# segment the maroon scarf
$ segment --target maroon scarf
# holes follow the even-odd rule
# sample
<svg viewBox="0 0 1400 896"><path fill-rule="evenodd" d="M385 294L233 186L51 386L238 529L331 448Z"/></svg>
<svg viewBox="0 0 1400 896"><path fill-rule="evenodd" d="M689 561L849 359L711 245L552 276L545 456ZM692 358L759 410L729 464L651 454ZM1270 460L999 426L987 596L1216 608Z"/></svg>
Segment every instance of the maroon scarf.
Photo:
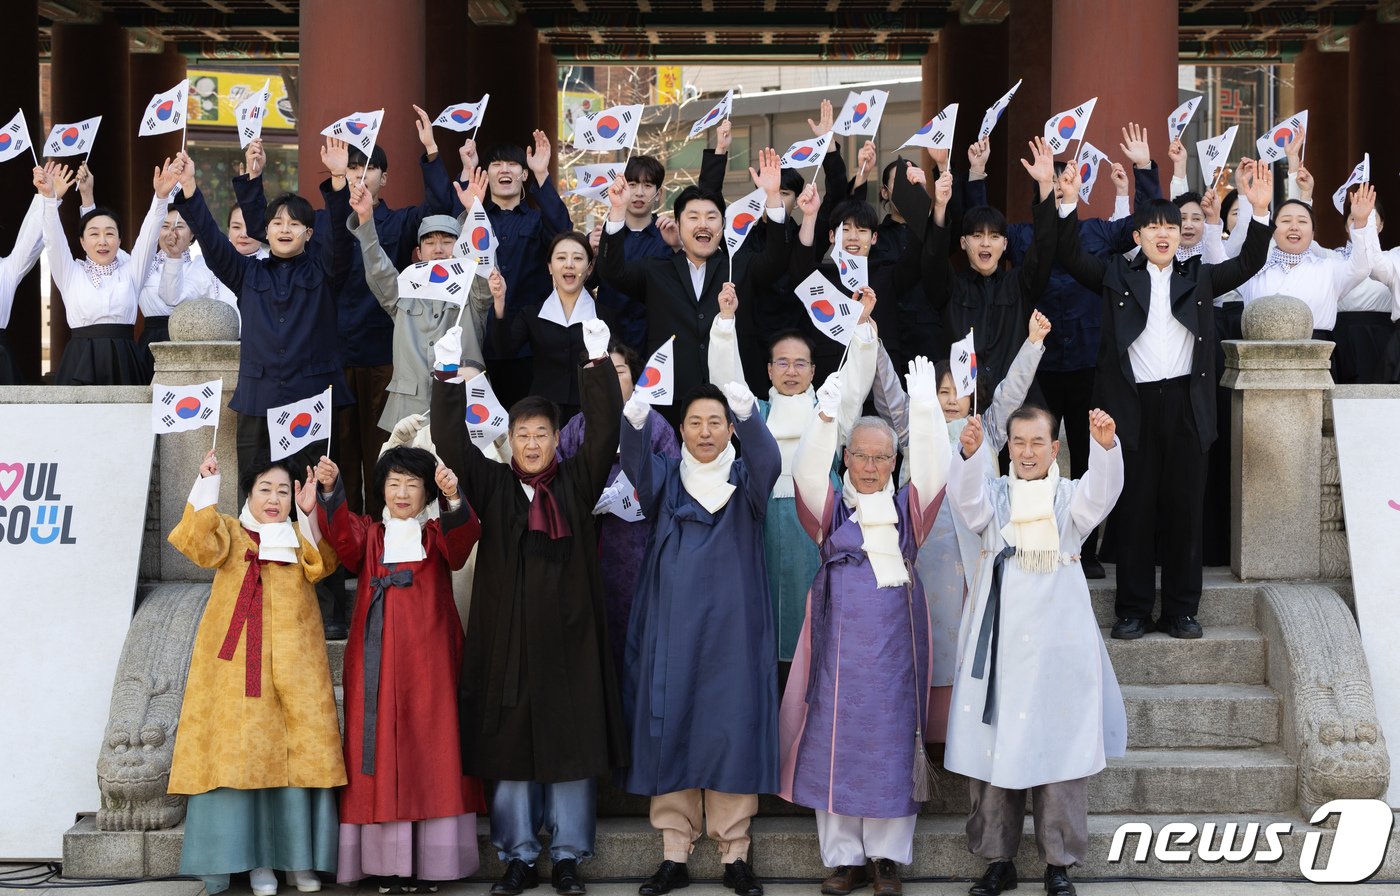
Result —
<svg viewBox="0 0 1400 896"><path fill-rule="evenodd" d="M552 541L571 536L571 529L549 487L559 471L557 454L544 469L534 474L526 474L513 457L511 461L512 470L520 481L534 489L534 496L530 504L527 530L542 533Z"/></svg>
<svg viewBox="0 0 1400 896"><path fill-rule="evenodd" d="M218 657L223 660L232 660L240 637L246 628L247 635L245 647L245 697L261 697L261 661L263 610L263 588L261 578L261 562L257 550L245 550L245 559L249 564L235 605L227 632ZM256 545L261 541L258 533L245 529L246 533ZM267 561L285 565L278 561Z"/></svg>

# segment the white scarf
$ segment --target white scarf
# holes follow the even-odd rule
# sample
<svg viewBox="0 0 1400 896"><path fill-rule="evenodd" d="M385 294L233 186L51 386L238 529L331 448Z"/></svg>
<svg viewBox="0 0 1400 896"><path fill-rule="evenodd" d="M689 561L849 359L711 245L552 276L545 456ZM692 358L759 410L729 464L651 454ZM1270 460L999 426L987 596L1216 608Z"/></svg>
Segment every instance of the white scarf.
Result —
<svg viewBox="0 0 1400 896"><path fill-rule="evenodd" d="M843 476L842 501L848 509L854 509L853 516L860 527L863 539L862 547L869 560L878 585L882 588L904 585L910 581L900 546L898 526L899 516L893 500L894 490L892 477L880 492L873 494L861 494L856 490L847 471Z"/></svg>
<svg viewBox="0 0 1400 896"><path fill-rule="evenodd" d="M802 436L807 430L816 411L815 393L810 385L804 393L790 396L779 393L776 388L770 388L769 400L770 406L767 425L779 447L781 458L781 472L772 492L772 497L785 498L793 497L795 492L792 474L792 464L796 450Z"/></svg>
<svg viewBox="0 0 1400 896"><path fill-rule="evenodd" d="M417 562L427 558L422 543L422 526L431 517L429 512L437 502L428 502L422 511L414 517L406 520L394 518L386 506L382 512L382 519L385 526L385 537L383 563Z"/></svg>
<svg viewBox="0 0 1400 896"><path fill-rule="evenodd" d="M736 487L728 481L731 467L736 457L732 441L712 462L701 463L691 454L686 446L682 445L681 453L680 475L684 489L712 514L725 507Z"/></svg>
<svg viewBox="0 0 1400 896"><path fill-rule="evenodd" d="M597 317L595 301L586 290L581 292L577 298L570 318L566 318L563 309L562 302L556 289L550 295L542 305L538 317L542 320L547 320L566 328L575 323L591 320Z"/></svg>
<svg viewBox="0 0 1400 896"><path fill-rule="evenodd" d="M261 523L253 515L246 500L240 512L239 519L244 528L259 535L259 549L258 556L260 560L290 563L297 563L298 536L292 523L288 521Z"/></svg>
<svg viewBox="0 0 1400 896"><path fill-rule="evenodd" d="M1000 531L1007 544L1016 548L1016 559L1022 569L1031 572L1054 572L1061 560L1059 534L1054 505L1060 477L1057 465L1052 460L1046 478L1038 480L1024 480L1017 477L1014 460L1010 465L1009 476L1010 520Z"/></svg>

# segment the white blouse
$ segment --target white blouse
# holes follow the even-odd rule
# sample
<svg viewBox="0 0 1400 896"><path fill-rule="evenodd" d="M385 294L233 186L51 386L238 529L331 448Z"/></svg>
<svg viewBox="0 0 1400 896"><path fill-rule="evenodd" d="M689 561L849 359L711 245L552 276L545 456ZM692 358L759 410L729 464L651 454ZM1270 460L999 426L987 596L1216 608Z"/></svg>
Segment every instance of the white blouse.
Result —
<svg viewBox="0 0 1400 896"><path fill-rule="evenodd" d="M155 256L139 296L138 302L142 314L147 317L170 315L176 305L188 300L207 298L222 298L220 292L226 292L201 257L172 258L161 252Z"/></svg>
<svg viewBox="0 0 1400 896"><path fill-rule="evenodd" d="M44 239L52 278L61 293L69 326L73 329L102 324L135 324L139 295L158 245L159 233L167 211L169 197L155 196L144 220L131 254L118 250L113 273L100 279L100 285L93 285L82 263L73 258L58 217L58 200L42 196L44 208Z"/></svg>
<svg viewBox="0 0 1400 896"><path fill-rule="evenodd" d="M29 272L37 261L43 247L43 213L42 198L36 193L24 217L11 253L0 261L0 330L7 327L11 316L15 292L20 282Z"/></svg>

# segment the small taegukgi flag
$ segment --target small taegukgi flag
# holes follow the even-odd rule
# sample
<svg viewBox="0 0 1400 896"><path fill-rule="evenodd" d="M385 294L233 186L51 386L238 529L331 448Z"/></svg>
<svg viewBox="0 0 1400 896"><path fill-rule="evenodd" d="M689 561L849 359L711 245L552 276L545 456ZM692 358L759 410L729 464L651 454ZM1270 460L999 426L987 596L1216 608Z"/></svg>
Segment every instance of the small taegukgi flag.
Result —
<svg viewBox="0 0 1400 896"><path fill-rule="evenodd" d="M576 195L599 201L606 199L609 188L615 177L624 173L624 167L613 162L593 165L575 166L573 172L577 182L575 188L569 191L570 195Z"/></svg>
<svg viewBox="0 0 1400 896"><path fill-rule="evenodd" d="M1076 163L1081 181L1079 193L1080 200L1087 203L1097 179L1100 166L1108 160L1105 154L1086 141L1081 141Z"/></svg>
<svg viewBox="0 0 1400 896"><path fill-rule="evenodd" d="M1267 163L1273 163L1286 157L1285 147L1301 129L1306 129L1308 121L1308 110L1303 110L1276 125L1265 134L1257 139L1256 144L1260 161Z"/></svg>
<svg viewBox="0 0 1400 896"><path fill-rule="evenodd" d="M1043 137L1054 155L1065 149L1072 140L1082 139L1097 101L1097 96L1082 104L1052 116L1045 122Z"/></svg>
<svg viewBox="0 0 1400 896"><path fill-rule="evenodd" d="M6 161L32 148L23 111L19 110L14 118L0 130L0 162Z"/></svg>
<svg viewBox="0 0 1400 896"><path fill-rule="evenodd" d="M724 96L707 114L695 122L687 138L692 138L722 120L731 116L732 112L733 91L731 88Z"/></svg>
<svg viewBox="0 0 1400 896"><path fill-rule="evenodd" d="M622 470L604 492L594 510L595 514L606 512L614 515L625 521L634 522L645 519L635 488Z"/></svg>
<svg viewBox="0 0 1400 896"><path fill-rule="evenodd" d="M46 156L64 156L84 154L88 153L95 139L102 116L98 116L69 124L55 124L49 134L44 147Z"/></svg>
<svg viewBox="0 0 1400 896"><path fill-rule="evenodd" d="M954 131L959 104L953 103L942 110L909 138L900 148L913 145L934 149L950 150L952 146Z"/></svg>
<svg viewBox="0 0 1400 896"><path fill-rule="evenodd" d="M1169 140L1179 140L1189 124L1203 98L1197 95L1181 105L1169 116L1168 123Z"/></svg>
<svg viewBox="0 0 1400 896"><path fill-rule="evenodd" d="M1008 106L1011 100L1021 85L1022 80L1018 80L1010 89L1010 90L985 111L978 135L979 141L987 138L990 134Z"/></svg>
<svg viewBox="0 0 1400 896"><path fill-rule="evenodd" d="M971 328L966 337L951 345L949 358L950 372L956 387L956 397L960 398L972 394L976 387L977 369L973 330Z"/></svg>
<svg viewBox="0 0 1400 896"><path fill-rule="evenodd" d="M187 431L204 427L217 427L222 389L222 379L199 384L179 386L152 385L152 417L153 431L157 434L163 434Z"/></svg>
<svg viewBox="0 0 1400 896"><path fill-rule="evenodd" d="M847 252L844 247L844 222L836 228L831 257L836 265L841 282L848 289L854 292L868 285L868 270L866 266L867 258Z"/></svg>
<svg viewBox="0 0 1400 896"><path fill-rule="evenodd" d="M480 200L475 200L469 211L460 236L454 248L454 257L469 259L476 263L476 275L487 279L496 265L497 239L488 216Z"/></svg>
<svg viewBox="0 0 1400 896"><path fill-rule="evenodd" d="M727 252L732 260L747 237L764 213L767 193L760 187L738 201L727 206L725 216L725 241Z"/></svg>
<svg viewBox="0 0 1400 896"><path fill-rule="evenodd" d="M270 100L270 81L267 81L260 90L252 91L239 102L234 114L236 126L238 130L241 148L245 148L250 143L261 136L262 122L268 111Z"/></svg>
<svg viewBox="0 0 1400 896"><path fill-rule="evenodd" d="M818 137L798 141L791 145L781 158L781 167L795 169L816 167L821 164L833 138L833 132L828 132Z"/></svg>
<svg viewBox="0 0 1400 896"><path fill-rule="evenodd" d="M398 290L401 297L444 301L460 307L464 304L469 294L477 265L473 259L463 258L450 258L445 260L419 262L405 269L398 277Z"/></svg>
<svg viewBox="0 0 1400 896"><path fill-rule="evenodd" d="M1344 213L1347 192L1353 185L1370 182L1370 164L1369 153L1365 153L1362 161L1356 165L1347 180L1333 193L1333 203L1339 213Z"/></svg>
<svg viewBox="0 0 1400 896"><path fill-rule="evenodd" d="M325 391L315 396L268 410L267 419L272 460L278 460L294 454L306 445L316 441L329 440L331 428L331 388L327 387Z"/></svg>
<svg viewBox="0 0 1400 896"><path fill-rule="evenodd" d="M1203 175L1205 188L1210 189L1214 186L1219 173L1225 167L1239 126L1232 126L1221 135L1197 142L1198 159Z"/></svg>
<svg viewBox="0 0 1400 896"><path fill-rule="evenodd" d="M819 272L815 271L794 289L816 327L830 338L844 345L849 343L862 311L860 303L847 296Z"/></svg>
<svg viewBox="0 0 1400 896"><path fill-rule="evenodd" d="M576 118L572 144L575 148L590 151L606 151L626 149L634 146L644 108L642 104L614 106Z"/></svg>
<svg viewBox="0 0 1400 896"><path fill-rule="evenodd" d="M499 436L508 430L508 412L496 397L484 370L465 383L466 399L465 421L469 438L483 453L488 453L491 446Z"/></svg>
<svg viewBox="0 0 1400 896"><path fill-rule="evenodd" d="M322 135L338 138L357 148L368 158L371 154L377 140L377 135L382 123L384 109L375 112L355 113L335 121L321 131Z"/></svg>
<svg viewBox="0 0 1400 896"><path fill-rule="evenodd" d="M840 113L836 118L833 127L835 133L847 136L876 134L888 99L888 91L873 89L864 91L850 91Z"/></svg>
<svg viewBox="0 0 1400 896"><path fill-rule="evenodd" d="M179 84L166 91L156 94L148 103L143 113L138 132L138 136L150 136L184 129L187 115L188 80L182 80Z"/></svg>
<svg viewBox="0 0 1400 896"><path fill-rule="evenodd" d="M634 387L634 394L649 404L667 406L674 402L674 345L675 339L673 335L655 351L648 360Z"/></svg>
<svg viewBox="0 0 1400 896"><path fill-rule="evenodd" d="M444 109L434 121L432 125L443 127L457 132L474 131L481 125L490 97L488 93L483 95L482 99L474 103L460 103L454 104Z"/></svg>

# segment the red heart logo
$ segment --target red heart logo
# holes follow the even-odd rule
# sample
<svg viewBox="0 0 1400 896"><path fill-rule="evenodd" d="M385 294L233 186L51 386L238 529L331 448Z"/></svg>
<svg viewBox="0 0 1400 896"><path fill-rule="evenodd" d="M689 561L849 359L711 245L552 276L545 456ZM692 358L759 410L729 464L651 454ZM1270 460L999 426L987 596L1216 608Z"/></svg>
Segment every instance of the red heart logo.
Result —
<svg viewBox="0 0 1400 896"><path fill-rule="evenodd" d="M24 468L21 464L10 464L0 463L0 500L7 500L15 491L19 484Z"/></svg>

